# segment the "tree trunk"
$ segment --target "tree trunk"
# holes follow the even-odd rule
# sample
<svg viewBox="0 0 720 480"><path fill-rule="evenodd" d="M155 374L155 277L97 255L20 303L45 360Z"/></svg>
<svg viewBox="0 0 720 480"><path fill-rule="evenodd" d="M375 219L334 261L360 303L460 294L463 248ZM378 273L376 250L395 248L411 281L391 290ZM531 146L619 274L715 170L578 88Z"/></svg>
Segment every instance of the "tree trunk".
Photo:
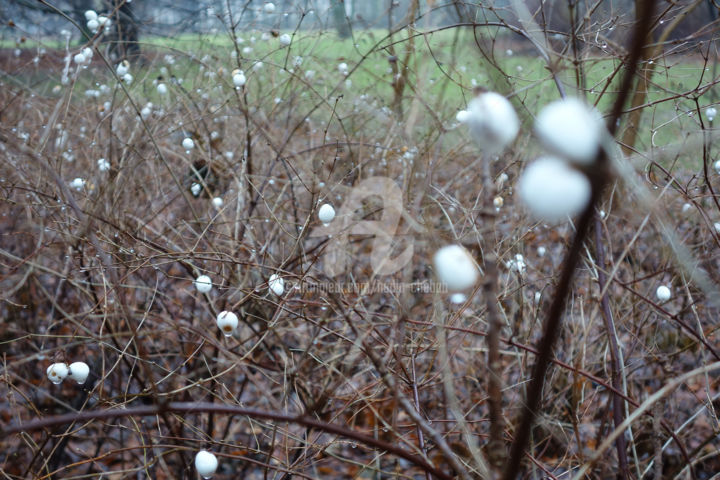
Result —
<svg viewBox="0 0 720 480"><path fill-rule="evenodd" d="M339 37L342 38L348 38L350 35L350 28L346 13L344 0L332 0L331 7L331 13L333 21Z"/></svg>
<svg viewBox="0 0 720 480"><path fill-rule="evenodd" d="M113 0L114 12L111 32L108 36L109 45L108 50L109 56L115 63L124 60L132 60L136 58L140 55L138 28L134 14L133 7L135 3L131 3L124 0Z"/></svg>

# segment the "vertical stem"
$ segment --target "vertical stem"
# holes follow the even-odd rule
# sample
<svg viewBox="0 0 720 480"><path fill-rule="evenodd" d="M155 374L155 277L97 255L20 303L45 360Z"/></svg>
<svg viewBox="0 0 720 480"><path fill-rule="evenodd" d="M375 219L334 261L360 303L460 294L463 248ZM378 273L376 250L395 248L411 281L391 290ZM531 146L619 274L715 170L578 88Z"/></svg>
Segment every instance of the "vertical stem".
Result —
<svg viewBox="0 0 720 480"><path fill-rule="evenodd" d="M622 386L620 376L621 371L619 346L617 340L616 331L607 293L606 286L608 280L605 273L605 254L602 241L602 224L599 218L595 218L595 247L598 266L597 267L599 288L602 293L601 300L601 310L607 333L611 356L611 382L614 389L622 392ZM618 477L626 480L629 474L627 454L627 446L625 436L621 435L615 440L620 470ZM613 420L616 428L622 424L624 407L623 400L620 395L613 393L612 399L613 405Z"/></svg>
<svg viewBox="0 0 720 480"><path fill-rule="evenodd" d="M515 480L521 468L521 460L529 443L531 430L541 399L544 380L551 358L553 347L558 334L566 298L570 291L570 283L576 266L579 260L582 246L587 236L594 210L610 177L606 169L607 158L602 152L597 159L598 165L588 172L592 186L592 194L588 206L582 214L576 226L576 235L564 261L560 280L544 325L544 332L538 348L538 356L535 363L520 424L515 434L507 467L503 476L504 480ZM608 119L607 127L610 134L615 135L618 120L622 114L625 103L631 91L633 81L651 26L655 0L636 0L636 23L626 63L625 75L622 80L619 91Z"/></svg>
<svg viewBox="0 0 720 480"><path fill-rule="evenodd" d="M496 257L493 252L487 252L484 259L486 281L483 288L486 299L486 305L489 327L487 340L488 348L488 400L490 427L490 437L488 447L488 458L490 465L501 472L506 456L503 439L504 425L502 410L502 396L500 350L500 331L502 327L497 306L497 266Z"/></svg>
<svg viewBox="0 0 720 480"><path fill-rule="evenodd" d="M600 196L604 182L595 182L590 203L581 216L576 226L576 235L564 261L563 268L559 282L543 328L544 333L539 345L537 357L527 395L520 424L516 432L503 478L507 480L515 480L520 472L522 458L529 443L531 428L541 400L544 378L549 366L555 341L559 334L562 314L565 304L565 300L571 288L571 282L575 268L580 258L580 253L588 232L596 202Z"/></svg>
<svg viewBox="0 0 720 480"><path fill-rule="evenodd" d="M484 270L483 291L486 302L488 329L487 343L488 397L489 420L490 424L489 441L487 448L488 460L491 466L498 472L502 471L506 456L503 439L504 425L502 411L502 398L500 344L500 333L502 326L497 305L497 286L498 270L493 238L495 227L496 216L493 211L494 205L495 188L493 180L490 158L485 158L483 168L483 193L484 197L483 206L486 212L486 220L487 230L481 239Z"/></svg>
<svg viewBox="0 0 720 480"><path fill-rule="evenodd" d="M413 393L413 400L415 404L418 414L421 414L420 407L416 376L415 355L414 352L411 356L412 385ZM426 453L424 438L422 429L417 424L416 429L418 437L418 445L420 449L423 453ZM430 480L430 473L425 471L426 480Z"/></svg>

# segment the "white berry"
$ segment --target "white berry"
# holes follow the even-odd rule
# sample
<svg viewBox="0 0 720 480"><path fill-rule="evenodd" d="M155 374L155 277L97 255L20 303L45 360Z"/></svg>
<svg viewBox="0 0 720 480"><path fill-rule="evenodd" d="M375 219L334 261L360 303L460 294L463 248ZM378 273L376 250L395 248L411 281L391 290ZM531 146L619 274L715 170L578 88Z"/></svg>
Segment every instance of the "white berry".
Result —
<svg viewBox="0 0 720 480"><path fill-rule="evenodd" d="M89 374L89 366L84 362L75 362L69 365L69 376L79 384L84 384Z"/></svg>
<svg viewBox="0 0 720 480"><path fill-rule="evenodd" d="M183 148L184 148L187 150L193 149L195 145L193 140L191 138L187 137L183 139L182 144Z"/></svg>
<svg viewBox="0 0 720 480"><path fill-rule="evenodd" d="M283 278L276 274L274 274L269 277L268 284L269 288L274 294L279 296L284 293L284 282Z"/></svg>
<svg viewBox="0 0 720 480"><path fill-rule="evenodd" d="M129 66L127 61L122 61L116 68L117 75L121 77L125 75L129 70Z"/></svg>
<svg viewBox="0 0 720 480"><path fill-rule="evenodd" d="M98 169L101 171L105 171L109 170L110 166L110 162L104 158L101 158L97 160Z"/></svg>
<svg viewBox="0 0 720 480"><path fill-rule="evenodd" d="M659 301L663 302L668 301L671 297L671 291L669 287L664 285L662 285L657 288L656 292L656 296Z"/></svg>
<svg viewBox="0 0 720 480"><path fill-rule="evenodd" d="M59 384L68 376L69 372L68 366L64 363L53 363L47 368L46 372L49 379L53 384Z"/></svg>
<svg viewBox="0 0 720 480"><path fill-rule="evenodd" d="M70 182L70 187L71 187L79 191L80 191L85 187L86 181L85 179L79 177L74 179Z"/></svg>
<svg viewBox="0 0 720 480"><path fill-rule="evenodd" d="M281 45L285 46L290 45L291 41L291 36L288 34L283 34L279 37L279 41Z"/></svg>
<svg viewBox="0 0 720 480"><path fill-rule="evenodd" d="M567 160L583 164L591 164L597 156L603 129L603 125L599 114L577 98L568 98L553 102L543 108L536 119L535 130L539 138L547 148Z"/></svg>
<svg viewBox="0 0 720 480"><path fill-rule="evenodd" d="M323 204L318 211L318 217L323 224L328 224L334 219L335 215L335 211L331 204Z"/></svg>
<svg viewBox="0 0 720 480"><path fill-rule="evenodd" d="M451 303L458 304L464 303L467 299L466 295L462 293L453 293L450 297L450 299Z"/></svg>
<svg viewBox="0 0 720 480"><path fill-rule="evenodd" d="M212 288L212 282L209 276L205 275L200 275L194 280L194 285L198 292L205 293L209 292Z"/></svg>
<svg viewBox="0 0 720 480"><path fill-rule="evenodd" d="M708 107L705 112L707 119L712 123L717 114L717 111L715 107Z"/></svg>
<svg viewBox="0 0 720 480"><path fill-rule="evenodd" d="M201 450L196 454L195 459L195 467L197 471L203 478L207 479L211 478L216 471L218 466L218 462L217 457L213 454L205 450Z"/></svg>
<svg viewBox="0 0 720 480"><path fill-rule="evenodd" d="M562 220L576 215L583 211L589 202L591 194L591 186L587 177L582 173L572 168L565 162L553 157L542 157L531 163L522 174L518 183L518 191L520 197L535 218L551 222Z"/></svg>
<svg viewBox="0 0 720 480"><path fill-rule="evenodd" d="M236 87L240 87L244 86L246 82L246 78L244 74L240 72L233 75L233 83Z"/></svg>
<svg viewBox="0 0 720 480"><path fill-rule="evenodd" d="M502 150L515 139L519 131L520 123L512 104L503 96L494 92L487 92L479 95L468 104L467 114L459 116L468 127L475 141L479 144L480 148L489 153L496 153Z"/></svg>
<svg viewBox="0 0 720 480"><path fill-rule="evenodd" d="M456 116L456 120L461 123L465 123L468 119L470 115L470 112L466 110L461 110L457 112Z"/></svg>
<svg viewBox="0 0 720 480"><path fill-rule="evenodd" d="M275 5L271 2L266 2L263 8L265 13L271 14L275 12Z"/></svg>
<svg viewBox="0 0 720 480"><path fill-rule="evenodd" d="M224 335L228 337L232 335L237 328L239 322L237 315L232 312L228 311L224 311L217 315L216 321L217 325L220 329Z"/></svg>
<svg viewBox="0 0 720 480"><path fill-rule="evenodd" d="M472 257L466 249L459 245L448 245L438 250L433 256L435 270L436 274L440 280L447 285L450 291L460 291L465 290L471 287L477 282L479 275L479 271Z"/></svg>

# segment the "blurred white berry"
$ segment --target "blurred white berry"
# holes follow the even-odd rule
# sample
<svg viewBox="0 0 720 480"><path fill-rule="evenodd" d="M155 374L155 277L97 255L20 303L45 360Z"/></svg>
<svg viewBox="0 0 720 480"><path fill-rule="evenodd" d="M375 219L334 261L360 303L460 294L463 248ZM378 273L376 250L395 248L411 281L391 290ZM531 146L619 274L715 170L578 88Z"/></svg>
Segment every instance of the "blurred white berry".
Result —
<svg viewBox="0 0 720 480"><path fill-rule="evenodd" d="M716 222L714 223L714 227L716 231L716 232L720 233L720 222Z"/></svg>
<svg viewBox="0 0 720 480"><path fill-rule="evenodd" d="M234 75L233 76L233 83L236 87L240 87L244 86L246 82L246 78L244 74L241 72Z"/></svg>
<svg viewBox="0 0 720 480"><path fill-rule="evenodd" d="M715 107L710 107L706 109L705 113L708 120L708 121L713 122L713 121L717 114L717 111Z"/></svg>
<svg viewBox="0 0 720 480"><path fill-rule="evenodd" d="M106 16L102 15L98 15L97 20L100 26L103 27L106 32L107 32L112 24L111 20Z"/></svg>
<svg viewBox="0 0 720 480"><path fill-rule="evenodd" d="M587 177L582 173L568 166L566 162L553 157L542 157L528 165L520 178L517 187L521 198L534 217L550 222L562 220L569 216L573 216L583 211L590 199L591 193L591 186Z"/></svg>
<svg viewBox="0 0 720 480"><path fill-rule="evenodd" d="M217 315L216 321L217 325L225 336L230 337L236 329L239 323L237 315L235 313L228 311L224 311Z"/></svg>
<svg viewBox="0 0 720 480"><path fill-rule="evenodd" d="M151 114L152 112L151 107L150 107L146 105L142 108L140 113L141 113L142 118L144 119L148 118Z"/></svg>
<svg viewBox="0 0 720 480"><path fill-rule="evenodd" d="M349 71L348 72L348 67L347 63L343 62L338 65L338 69L340 73L344 75L348 75Z"/></svg>
<svg viewBox="0 0 720 480"><path fill-rule="evenodd" d="M520 123L512 104L503 96L494 92L487 92L479 95L470 102L467 110L468 114L464 121L468 127L472 136L482 149L489 153L497 153L511 143L516 137L519 131Z"/></svg>
<svg viewBox="0 0 720 480"><path fill-rule="evenodd" d="M103 172L109 170L110 166L110 162L104 158L101 158L97 160L98 169Z"/></svg>
<svg viewBox="0 0 720 480"><path fill-rule="evenodd" d="M93 20L97 20L98 16L97 13L93 10L88 10L84 12L85 17L87 21Z"/></svg>
<svg viewBox="0 0 720 480"><path fill-rule="evenodd" d="M76 381L80 385L84 384L89 374L89 366L84 362L75 362L69 365L69 377Z"/></svg>
<svg viewBox="0 0 720 480"><path fill-rule="evenodd" d="M99 23L96 19L92 19L87 21L86 25L88 29L89 30L93 33L96 33L99 27Z"/></svg>
<svg viewBox="0 0 720 480"><path fill-rule="evenodd" d="M720 159L714 162L714 168L716 171L716 172L720 174Z"/></svg>
<svg viewBox="0 0 720 480"><path fill-rule="evenodd" d="M598 113L580 100L575 98L567 98L550 103L541 110L535 122L535 132L546 147L565 159L582 164L591 164L597 156L603 128L602 120Z"/></svg>
<svg viewBox="0 0 720 480"><path fill-rule="evenodd" d="M504 172L497 177L496 184L498 188L502 188L506 181L507 182L509 178L507 174Z"/></svg>
<svg viewBox="0 0 720 480"><path fill-rule="evenodd" d="M440 280L447 285L450 291L459 291L467 289L473 286L478 281L479 271L472 257L466 249L459 245L449 245L439 249L433 257L436 274Z"/></svg>
<svg viewBox="0 0 720 480"><path fill-rule="evenodd" d="M496 196L493 200L493 204L497 210L498 209L501 208L504 204L504 200L502 196Z"/></svg>
<svg viewBox="0 0 720 480"><path fill-rule="evenodd" d="M275 294L279 296L284 293L284 282L283 278L276 274L274 274L269 277L268 283L269 289Z"/></svg>
<svg viewBox="0 0 720 480"><path fill-rule="evenodd" d="M457 292L459 293L453 293L450 297L450 299L451 303L458 304L464 303L467 299L467 297L465 294L461 293Z"/></svg>
<svg viewBox="0 0 720 480"><path fill-rule="evenodd" d="M525 263L523 255L519 254L516 254L515 259L508 262L508 267L512 270L516 271L521 274L525 273L526 267L526 263Z"/></svg>
<svg viewBox="0 0 720 480"><path fill-rule="evenodd" d="M129 68L128 61L124 61L117 65L116 70L117 74L121 77L128 73Z"/></svg>
<svg viewBox="0 0 720 480"><path fill-rule="evenodd" d="M190 188L191 192L194 197L198 197L199 196L201 192L203 187L200 183L193 182Z"/></svg>
<svg viewBox="0 0 720 480"><path fill-rule="evenodd" d="M305 73L305 77L307 80L311 80L313 79L315 75L315 71L313 70L307 70Z"/></svg>
<svg viewBox="0 0 720 480"><path fill-rule="evenodd" d="M86 63L86 58L82 52L75 55L74 54L73 61L77 64L82 65L82 64Z"/></svg>
<svg viewBox="0 0 720 480"><path fill-rule="evenodd" d="M689 203L684 203L682 207L682 213L687 213L692 209L692 205Z"/></svg>
<svg viewBox="0 0 720 480"><path fill-rule="evenodd" d="M60 384L68 375L69 371L68 366L64 363L53 363L47 368L46 372L49 379L53 384Z"/></svg>
<svg viewBox="0 0 720 480"><path fill-rule="evenodd" d="M222 198L220 197L214 197L212 200L212 205L217 209L221 209L224 203Z"/></svg>
<svg viewBox="0 0 720 480"><path fill-rule="evenodd" d="M164 95L168 92L166 84L162 83L159 83L156 88L158 93L161 95Z"/></svg>
<svg viewBox="0 0 720 480"><path fill-rule="evenodd" d="M671 297L671 292L670 288L664 285L662 285L657 288L656 292L656 296L659 301L663 302L668 301Z"/></svg>
<svg viewBox="0 0 720 480"><path fill-rule="evenodd" d="M209 276L205 275L199 275L194 281L194 285L198 292L205 293L209 292L212 288L212 282Z"/></svg>
<svg viewBox="0 0 720 480"><path fill-rule="evenodd" d="M274 3L270 2L266 2L263 7L264 12L270 14L274 13L275 11L275 7Z"/></svg>
<svg viewBox="0 0 720 480"><path fill-rule="evenodd" d="M213 454L205 450L201 450L196 454L195 459L195 467L197 471L203 478L207 479L211 478L216 471L218 466L218 462L217 457Z"/></svg>
<svg viewBox="0 0 720 480"><path fill-rule="evenodd" d="M301 56L297 56L294 58L293 65L297 67L302 65L303 61L303 57Z"/></svg>
<svg viewBox="0 0 720 480"><path fill-rule="evenodd" d="M282 34L281 36L280 34L279 40L280 44L284 46L290 45L291 41L291 36L288 34Z"/></svg>
<svg viewBox="0 0 720 480"><path fill-rule="evenodd" d="M542 246L539 246L537 250L538 256L543 257L546 253L546 247Z"/></svg>
<svg viewBox="0 0 720 480"><path fill-rule="evenodd" d="M125 73L122 77L122 79L127 85L131 84L133 80L133 76L129 73Z"/></svg>
<svg viewBox="0 0 720 480"><path fill-rule="evenodd" d="M89 61L91 59L92 59L94 53L92 49L90 47L86 47L82 49L82 53L86 60L87 61Z"/></svg>
<svg viewBox="0 0 720 480"><path fill-rule="evenodd" d="M327 225L334 219L335 215L335 211L331 204L323 204L318 211L318 217L322 223Z"/></svg>
<svg viewBox="0 0 720 480"><path fill-rule="evenodd" d="M461 123L465 123L468 119L470 115L470 112L466 110L461 110L457 112L456 116L456 120Z"/></svg>
<svg viewBox="0 0 720 480"><path fill-rule="evenodd" d="M85 179L78 177L77 177L70 182L70 187L80 191L85 187L86 181Z"/></svg>
<svg viewBox="0 0 720 480"><path fill-rule="evenodd" d="M195 145L193 140L191 138L187 137L183 139L182 144L183 148L184 148L187 150L193 149Z"/></svg>

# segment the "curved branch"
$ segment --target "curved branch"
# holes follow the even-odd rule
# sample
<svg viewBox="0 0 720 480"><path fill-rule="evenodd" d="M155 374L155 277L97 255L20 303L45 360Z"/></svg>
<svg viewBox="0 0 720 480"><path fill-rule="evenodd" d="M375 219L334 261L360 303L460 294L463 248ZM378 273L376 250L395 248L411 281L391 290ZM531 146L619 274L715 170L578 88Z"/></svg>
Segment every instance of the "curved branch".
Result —
<svg viewBox="0 0 720 480"><path fill-rule="evenodd" d="M334 424L325 422L303 415L292 415L253 409L202 402L171 402L166 404L107 410L79 412L53 416L6 428L0 430L0 435L4 437L15 433L32 431L75 422L84 422L96 419L105 419L134 416L147 416L165 413L214 413L245 416L260 419L282 422L292 423L334 434L351 439L379 450L383 450L412 463L441 480L451 480L451 476L443 472L419 456L411 453L395 445L362 433Z"/></svg>

